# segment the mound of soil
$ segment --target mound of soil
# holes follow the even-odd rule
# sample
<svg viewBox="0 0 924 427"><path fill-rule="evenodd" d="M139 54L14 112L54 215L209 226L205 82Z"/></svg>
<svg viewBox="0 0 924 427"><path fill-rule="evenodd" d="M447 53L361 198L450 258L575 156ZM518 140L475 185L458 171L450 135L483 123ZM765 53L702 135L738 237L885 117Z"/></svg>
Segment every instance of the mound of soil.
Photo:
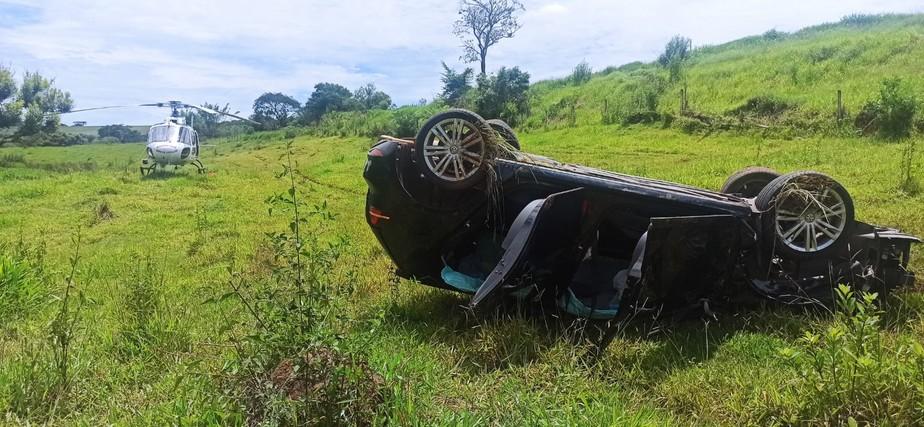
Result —
<svg viewBox="0 0 924 427"><path fill-rule="evenodd" d="M377 411L384 401L384 379L369 367L366 361L356 359L326 346L318 346L306 352L301 359L294 358L284 359L269 373L269 381L275 389L304 408L303 420L312 425L371 425Z"/></svg>

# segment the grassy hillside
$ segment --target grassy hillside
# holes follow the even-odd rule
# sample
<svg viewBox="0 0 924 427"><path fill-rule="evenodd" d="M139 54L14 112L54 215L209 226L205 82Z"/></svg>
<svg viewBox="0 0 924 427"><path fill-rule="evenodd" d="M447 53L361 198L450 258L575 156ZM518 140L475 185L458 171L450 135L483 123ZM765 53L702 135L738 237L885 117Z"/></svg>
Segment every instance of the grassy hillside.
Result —
<svg viewBox="0 0 924 427"><path fill-rule="evenodd" d="M924 15L847 17L840 23L815 26L790 34L774 31L720 45L697 48L686 70L689 108L694 112L714 115L728 112L745 104L747 100L757 97L774 97L792 105L804 118L817 116L831 123L836 113L836 91L842 89L844 104L849 113L856 113L864 103L878 93L880 80L890 77L900 77L921 97L924 93L924 32ZM566 79L546 81L534 84L531 91L531 113L526 125L532 128L571 125L570 106L575 105L576 124L601 124L605 100L610 113L626 114L649 109L645 97L651 92L656 92L655 110L679 114L681 83L668 84L665 73L654 64L633 63L626 66L604 70L582 85L573 85Z"/></svg>
<svg viewBox="0 0 924 427"><path fill-rule="evenodd" d="M903 89L918 97L918 114L915 120L918 132L924 132L924 106L920 105L924 96L924 14L913 15L867 15L846 17L841 22L814 26L792 33L785 33L773 30L720 45L697 47L688 61L681 81L670 82L668 72L654 63L635 62L598 71L587 81L575 85L570 78L539 81L530 86L528 112L515 120L520 131L545 130L596 124L652 123L664 127L674 127L688 132L709 133L722 130L737 133L759 133L779 136L842 135L856 134L855 121L863 106L878 95L884 79L901 78ZM394 110L328 113L312 131L320 135L376 136L383 134L411 135L418 124L442 106L438 100L426 106L407 106ZM836 119L838 89L841 93L845 116L839 124ZM681 92L686 85L688 109L682 115L680 110ZM459 107L475 109L467 98Z"/></svg>

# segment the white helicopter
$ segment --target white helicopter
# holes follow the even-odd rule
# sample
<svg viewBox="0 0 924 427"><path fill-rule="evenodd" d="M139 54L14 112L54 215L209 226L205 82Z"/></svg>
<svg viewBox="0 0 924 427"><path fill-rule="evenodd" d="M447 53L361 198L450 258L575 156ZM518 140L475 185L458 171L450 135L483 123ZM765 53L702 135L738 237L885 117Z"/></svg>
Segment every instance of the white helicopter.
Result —
<svg viewBox="0 0 924 427"><path fill-rule="evenodd" d="M136 105L138 107L149 107L172 108L171 116L166 118L163 123L151 126L148 132L146 151L146 157L141 160L140 171L143 176L156 171L158 167L163 168L170 165L179 167L189 164L195 165L199 174L207 171L199 158L200 146L198 134L191 124L186 124L185 118L180 114L180 110L195 109L209 114L222 115L256 124L260 123L237 115L176 101ZM74 110L68 113L115 108L125 108L134 106L108 106Z"/></svg>

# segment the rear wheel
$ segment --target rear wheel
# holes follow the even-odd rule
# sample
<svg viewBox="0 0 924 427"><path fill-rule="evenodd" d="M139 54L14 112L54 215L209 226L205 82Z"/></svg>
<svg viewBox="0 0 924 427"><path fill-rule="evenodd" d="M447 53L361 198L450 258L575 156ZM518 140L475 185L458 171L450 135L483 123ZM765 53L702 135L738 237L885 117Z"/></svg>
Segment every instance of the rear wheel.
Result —
<svg viewBox="0 0 924 427"><path fill-rule="evenodd" d="M454 109L436 115L430 118L419 131L416 140L416 158L419 166L426 177L441 187L449 189L464 189L473 186L483 178L486 166L490 125L478 115L470 111L459 109Z"/></svg>
<svg viewBox="0 0 924 427"><path fill-rule="evenodd" d="M720 191L723 193L735 195L747 198L752 198L757 197L761 190L767 186L772 181L782 175L775 170L763 167L749 167L735 173L729 177L723 185Z"/></svg>
<svg viewBox="0 0 924 427"><path fill-rule="evenodd" d="M486 121L493 130L497 133L511 146L517 150L521 149L520 143L513 129L505 121L498 119L491 119Z"/></svg>
<svg viewBox="0 0 924 427"><path fill-rule="evenodd" d="M854 208L852 199L844 187L826 175L816 172L807 171L787 174L774 179L760 192L755 200L755 206L764 213L768 219L765 223L775 237L775 252L789 258L810 258L823 255L837 250L846 244L854 224Z"/></svg>

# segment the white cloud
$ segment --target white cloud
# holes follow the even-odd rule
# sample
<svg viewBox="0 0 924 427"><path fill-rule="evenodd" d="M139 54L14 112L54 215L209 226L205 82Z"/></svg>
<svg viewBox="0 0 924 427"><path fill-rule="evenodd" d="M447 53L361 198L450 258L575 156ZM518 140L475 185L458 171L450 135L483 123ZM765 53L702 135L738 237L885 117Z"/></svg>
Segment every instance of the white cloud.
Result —
<svg viewBox="0 0 924 427"><path fill-rule="evenodd" d="M460 42L451 34L457 2L441 0L266 0L258 2L239 0L153 0L141 1L81 0L0 0L0 12L13 3L18 9L2 16L9 20L26 7L30 17L0 25L0 59L18 70L35 69L56 77L60 86L72 92L80 107L174 99L190 102L231 102L233 108L247 111L253 99L264 91L284 91L304 100L318 81L334 81L353 88L371 80L402 104L433 96L439 88L440 61L459 66ZM855 13L924 11L919 0L822 0L743 0L735 2L712 0L638 2L622 0L527 0L520 33L491 49L488 68L517 65L531 73L534 80L567 74L575 64L585 59L597 69L636 60L651 60L673 34L691 37L697 45L718 43L773 28L788 31ZM163 114L107 110L80 118L91 121L152 122Z"/></svg>
<svg viewBox="0 0 924 427"><path fill-rule="evenodd" d="M558 14L567 12L568 9L560 3L550 3L540 7L538 11L541 14Z"/></svg>

